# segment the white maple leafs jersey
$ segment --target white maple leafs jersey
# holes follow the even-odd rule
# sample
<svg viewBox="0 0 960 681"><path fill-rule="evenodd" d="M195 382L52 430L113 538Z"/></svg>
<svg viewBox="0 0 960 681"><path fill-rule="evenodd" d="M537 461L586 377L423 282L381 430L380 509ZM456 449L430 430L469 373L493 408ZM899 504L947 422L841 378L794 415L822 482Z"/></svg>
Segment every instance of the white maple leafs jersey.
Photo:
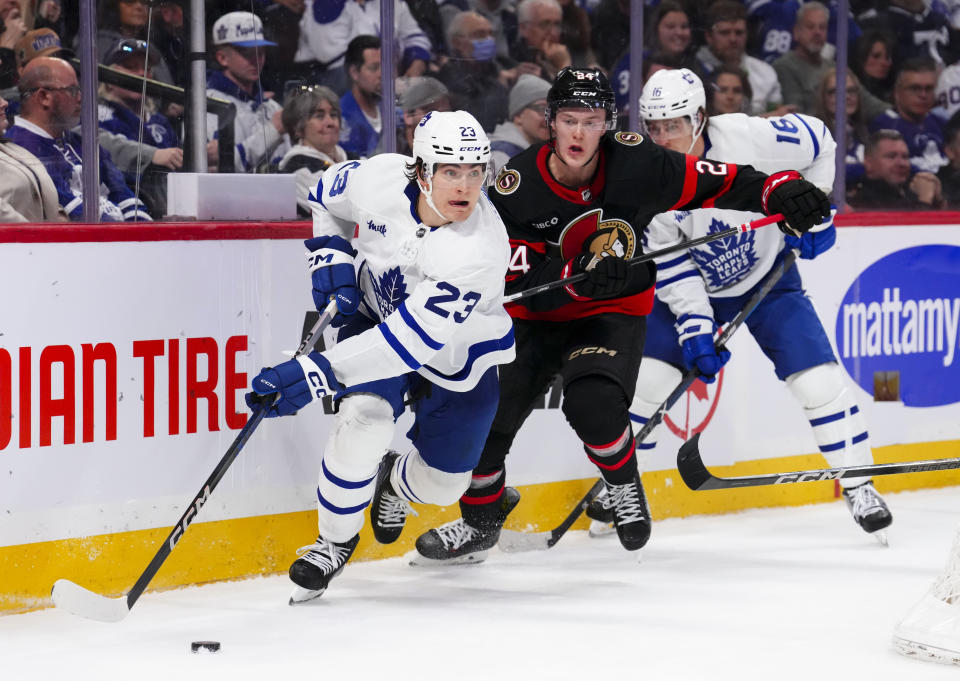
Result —
<svg viewBox="0 0 960 681"><path fill-rule="evenodd" d="M708 297L734 297L746 293L766 275L785 246L782 232L773 225L706 244L681 253L658 259L657 295L678 318L686 313L713 317ZM750 165L767 174L785 170L795 170L827 193L831 192L835 171L835 142L825 124L815 117L799 114L767 118L753 117L742 114L726 114L711 117L704 135L706 159ZM649 252L707 235L763 217L760 213L721 209L700 209L692 211L674 211L657 215L647 227L644 237L644 250Z"/></svg>
<svg viewBox="0 0 960 681"><path fill-rule="evenodd" d="M504 279L511 254L503 221L484 194L468 219L433 228L423 225L415 213L420 190L404 176L405 165L414 159L396 154L381 154L366 160L342 162L327 169L309 198L313 214L315 236L338 235L351 240L358 252L355 265L363 299L357 314L365 314L379 324L374 328L345 340L324 352L338 379L347 386L400 375L414 371L437 385L459 392L471 390L490 367L514 360L515 350L512 321L503 306Z"/></svg>

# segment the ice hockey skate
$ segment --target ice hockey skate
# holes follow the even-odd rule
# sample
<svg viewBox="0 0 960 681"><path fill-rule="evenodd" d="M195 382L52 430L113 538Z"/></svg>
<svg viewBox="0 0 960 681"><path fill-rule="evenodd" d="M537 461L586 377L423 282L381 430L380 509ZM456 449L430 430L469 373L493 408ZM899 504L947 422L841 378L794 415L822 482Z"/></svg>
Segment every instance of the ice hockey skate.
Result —
<svg viewBox="0 0 960 681"><path fill-rule="evenodd" d="M855 487L844 489L842 493L848 507L855 520L863 530L874 535L881 544L887 546L887 539L885 530L892 522L892 515L883 499L873 486L872 482L869 481Z"/></svg>
<svg viewBox="0 0 960 681"><path fill-rule="evenodd" d="M490 527L481 529L467 524L462 517L422 534L416 541L416 551L411 555L410 564L419 566L472 564L484 561L489 551L498 541L502 527L507 517L520 501L519 491L507 485L504 491L495 520Z"/></svg>
<svg viewBox="0 0 960 681"><path fill-rule="evenodd" d="M346 542L340 543L329 541L319 536L314 544L302 547L297 551L298 557L289 569L289 576L296 586L289 600L290 606L316 599L324 593L332 579L340 573L352 555L359 541L359 534Z"/></svg>
<svg viewBox="0 0 960 681"><path fill-rule="evenodd" d="M633 551L642 548L647 542L651 533L651 519L645 495L638 472L631 481L622 485L613 485L606 483L607 500L605 504L612 510L614 524L621 543L626 550Z"/></svg>
<svg viewBox="0 0 960 681"><path fill-rule="evenodd" d="M375 538L380 544L389 544L395 542L402 532L407 515L418 515L408 502L396 495L391 483L390 478L394 463L399 456L396 452L391 451L386 454L381 462L370 513L372 530Z"/></svg>

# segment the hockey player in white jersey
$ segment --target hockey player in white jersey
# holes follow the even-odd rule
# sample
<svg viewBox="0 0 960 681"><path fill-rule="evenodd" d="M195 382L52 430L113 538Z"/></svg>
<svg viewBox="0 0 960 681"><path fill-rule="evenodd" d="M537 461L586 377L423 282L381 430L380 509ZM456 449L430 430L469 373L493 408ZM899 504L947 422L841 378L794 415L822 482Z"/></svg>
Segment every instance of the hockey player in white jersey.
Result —
<svg viewBox="0 0 960 681"><path fill-rule="evenodd" d="M319 536L314 544L302 547L288 574L296 585L291 604L320 596L348 560L358 543L364 509L370 504L374 537L383 544L397 540L412 502L453 505L467 489L497 406L499 394L496 366L514 359L513 326L501 302L510 252L504 224L481 190L491 177L489 140L470 113L431 112L416 126L412 158L391 153L330 166L311 196L315 237L306 241L315 302L322 310L335 295L341 323L337 345L321 353L312 352L261 372L251 383L256 395L280 394L268 416L288 415L329 394L338 402L337 421L323 452L317 492ZM407 434L414 447L402 455L387 451L408 393L414 401L415 423ZM251 408L259 397L250 393Z"/></svg>
<svg viewBox="0 0 960 681"><path fill-rule="evenodd" d="M831 220L796 238L777 231L757 230L719 243L715 242L657 260L657 300L648 319L648 332L630 417L642 426L681 380L681 368L697 368L706 382L711 382L731 354L714 346L714 331L735 316L769 272L777 266L789 248L797 248L802 258L812 259L831 247L837 237ZM749 163L762 172L794 170L827 193L832 189L835 167L835 143L822 120L798 114L769 118L730 114L706 118L704 89L698 77L687 69L659 71L645 85L638 105L647 132L657 144L716 162ZM866 426L853 394L794 266L786 273L747 319L747 327L805 412L823 456L831 467L863 465L873 463ZM656 250L755 219L760 215L714 208L689 212L677 211L658 215L647 228L645 250ZM868 478L842 479L843 495L857 523L867 532L876 532L893 522L890 512ZM639 444L638 461L643 466L643 454L655 445L649 441Z"/></svg>

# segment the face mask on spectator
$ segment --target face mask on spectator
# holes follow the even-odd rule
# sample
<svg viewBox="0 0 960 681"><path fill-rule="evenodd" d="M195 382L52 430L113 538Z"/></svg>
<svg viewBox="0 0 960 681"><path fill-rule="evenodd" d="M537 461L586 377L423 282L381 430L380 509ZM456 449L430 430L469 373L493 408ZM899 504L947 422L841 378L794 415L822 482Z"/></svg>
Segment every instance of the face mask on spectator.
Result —
<svg viewBox="0 0 960 681"><path fill-rule="evenodd" d="M472 58L479 61L489 61L493 59L496 54L496 40L491 38L476 40L471 40L473 48L472 53Z"/></svg>

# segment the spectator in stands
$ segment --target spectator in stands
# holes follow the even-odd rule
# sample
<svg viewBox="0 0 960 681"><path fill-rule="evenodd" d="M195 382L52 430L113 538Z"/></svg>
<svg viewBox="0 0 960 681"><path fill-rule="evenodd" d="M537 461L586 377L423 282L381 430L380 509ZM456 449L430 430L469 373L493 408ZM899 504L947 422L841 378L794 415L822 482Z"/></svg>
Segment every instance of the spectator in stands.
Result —
<svg viewBox="0 0 960 681"><path fill-rule="evenodd" d="M83 210L81 189L83 175L81 137L70 130L79 122L81 103L80 90L75 71L68 63L58 58L38 57L28 63L20 77L21 112L8 132L9 138L35 155L42 161L57 189L59 204L72 220L83 219ZM101 148L99 173L101 183L100 212L102 221L149 220L145 207L125 184L121 173L112 162L109 153Z"/></svg>
<svg viewBox="0 0 960 681"><path fill-rule="evenodd" d="M902 63L909 58L926 57L933 59L940 66L957 61L959 47L948 18L940 10L943 5L936 5L925 0L890 0L885 6L881 3L858 16L863 31L882 30L896 37L895 62Z"/></svg>
<svg viewBox="0 0 960 681"><path fill-rule="evenodd" d="M0 0L0 91L13 87L16 83L16 60L14 54L15 45L28 30L22 17L19 0Z"/></svg>
<svg viewBox="0 0 960 681"><path fill-rule="evenodd" d="M509 121L499 124L490 136L492 158L497 172L513 156L535 143L546 141L550 138L545 116L547 94L550 88L550 83L529 74L522 74L509 92Z"/></svg>
<svg viewBox="0 0 960 681"><path fill-rule="evenodd" d="M591 47L591 24L588 12L577 4L576 0L558 0L562 10L560 43L566 46L569 51L572 65L579 67L596 66L597 62Z"/></svg>
<svg viewBox="0 0 960 681"><path fill-rule="evenodd" d="M604 69L611 70L616 62L629 47L630 31L630 0L602 0L593 13L592 39L594 52L600 64Z"/></svg>
<svg viewBox="0 0 960 681"><path fill-rule="evenodd" d="M561 42L562 9L557 0L521 0L517 8L518 26L518 35L510 50L510 56L518 63L518 74L527 73L550 80L563 68L572 64L570 53L566 46Z"/></svg>
<svg viewBox="0 0 960 681"><path fill-rule="evenodd" d="M949 160L949 164L942 167L937 176L941 182L943 195L948 208L954 210L960 209L960 114L954 114L944 127L945 144L944 151Z"/></svg>
<svg viewBox="0 0 960 681"><path fill-rule="evenodd" d="M186 87L188 63L186 58L187 44L188 40L184 20L184 0L160 0L155 4L154 23L154 34L151 38L151 43L160 53L164 61L170 69L174 85Z"/></svg>
<svg viewBox="0 0 960 681"><path fill-rule="evenodd" d="M345 58L352 40L361 35L380 36L380 0L306 0L300 27L299 44L295 59L301 74L308 82L324 84L340 94L352 86ZM399 74L410 77L423 74L430 59L432 47L428 38L411 14L406 2L394 2L395 14L395 38L400 47L399 62ZM345 124L348 111L344 107Z"/></svg>
<svg viewBox="0 0 960 681"><path fill-rule="evenodd" d="M307 86L292 91L285 99L282 118L287 133L294 144L279 163L279 171L283 173L294 173L296 177L298 212L302 217L308 217L311 213L308 196L315 191L323 171L331 165L347 160L346 152L338 143L340 132L340 103L336 93L324 86Z"/></svg>
<svg viewBox="0 0 960 681"><path fill-rule="evenodd" d="M57 191L41 160L25 149L3 136L7 128L6 101L0 96L0 176L3 180L0 184L0 223L21 222L45 222L66 219L59 205Z"/></svg>
<svg viewBox="0 0 960 681"><path fill-rule="evenodd" d="M265 61L264 48L275 44L264 39L262 23L259 17L249 12L230 12L217 19L213 26L212 37L215 58L220 70L210 73L207 82L207 94L232 102L238 109L234 120L235 168L238 172L251 172L273 165L280 160L289 148L289 141L285 134L281 118L283 109L275 100L266 96L261 86L260 77ZM217 117L208 114L208 140L216 139ZM217 155L215 147L207 146L212 165Z"/></svg>
<svg viewBox="0 0 960 681"><path fill-rule="evenodd" d="M882 31L871 30L863 34L856 42L853 51L853 61L852 66L862 85L873 95L879 99L888 102L892 101L893 85L894 80L893 57L895 42L893 36Z"/></svg>
<svg viewBox="0 0 960 681"><path fill-rule="evenodd" d="M109 51L122 39L135 39L146 40L149 15L149 4L147 0L100 0L97 16L98 21L97 38L97 51L99 62L103 61ZM173 77L169 67L165 62L161 61L154 66L154 75L156 79L166 83L173 83ZM79 49L79 35L74 44L75 49Z"/></svg>
<svg viewBox="0 0 960 681"><path fill-rule="evenodd" d="M344 58L348 76L352 84L350 90L340 99L341 125L340 144L352 158L368 158L374 154L379 144L382 130L382 121L380 103L382 91L381 78L381 62L380 39L373 35L356 36L349 44Z"/></svg>
<svg viewBox="0 0 960 681"><path fill-rule="evenodd" d="M936 96L937 105L933 113L943 121L950 119L960 108L960 61L948 66L940 72L937 79Z"/></svg>
<svg viewBox="0 0 960 681"><path fill-rule="evenodd" d="M8 54L1 49L0 60L4 60L2 65L5 72L8 64L13 67L12 75L4 73L1 77L0 91L10 104L11 113L16 114L19 110L19 94L16 88L20 73L26 63L31 59L38 56L63 56L65 59L69 51L63 49L60 38L52 29L43 28L26 32L16 43L13 48Z"/></svg>
<svg viewBox="0 0 960 681"><path fill-rule="evenodd" d="M870 130L890 129L897 130L902 134L908 145L912 165L915 169L935 173L948 162L943 151L943 135L942 122L931 113L936 102L935 95L937 76L937 66L933 59L926 57L918 57L905 61L896 77L894 92L894 108L888 110L872 119L869 125Z"/></svg>
<svg viewBox="0 0 960 681"><path fill-rule="evenodd" d="M100 83L99 124L101 128L135 142L145 142L153 148L149 165L141 172L139 196L143 199L152 215L164 215L166 211L167 172L179 170L183 163L183 153L178 137L168 119L158 109L156 101L152 97L142 98L141 89L127 89L105 83ZM146 42L132 39L123 39L106 55L104 64L134 76L152 78L152 67L161 60L159 53L151 47L148 54ZM127 186L137 187L137 169L139 164L130 169L122 168ZM144 121L141 112L147 117Z"/></svg>
<svg viewBox="0 0 960 681"><path fill-rule="evenodd" d="M786 113L793 109L789 107L781 107L783 100L776 73L770 65L745 53L747 32L746 23L746 10L742 4L733 0L720 0L710 6L707 11L704 37L707 44L698 50L697 55L703 72L707 75L722 64L742 69L747 73L753 93L751 104L751 113L762 114L767 112Z"/></svg>
<svg viewBox="0 0 960 681"><path fill-rule="evenodd" d="M696 57L688 13L680 3L674 0L664 0L655 9L648 33L647 44L650 48L645 50L644 59L654 52L673 58L678 64L677 68L688 68L696 73L700 73L700 64Z"/></svg>
<svg viewBox="0 0 960 681"><path fill-rule="evenodd" d="M940 180L931 172L918 172L911 177L911 168L909 152L903 136L897 130L877 130L870 135L866 144L864 157L865 175L861 181L852 186L848 192L848 203L858 210L913 210L934 209L944 207Z"/></svg>
<svg viewBox="0 0 960 681"><path fill-rule="evenodd" d="M868 137L867 118L860 104L861 87L855 75L848 69L845 91L846 137L846 185L851 186L860 180L864 173L864 144ZM817 101L814 114L824 122L835 140L839 140L835 124L836 100L836 68L831 68L825 75L818 88Z"/></svg>
<svg viewBox="0 0 960 681"><path fill-rule="evenodd" d="M450 22L447 33L447 44L450 58L437 74L437 78L442 81L450 93L453 110L462 110L470 112L486 131L491 131L498 124L506 119L508 90L500 79L500 70L495 60L496 46L490 22L478 13L468 11L459 13Z"/></svg>
<svg viewBox="0 0 960 681"><path fill-rule="evenodd" d="M730 113L748 113L750 109L750 103L752 92L747 74L738 68L721 65L714 70L706 80L707 110L709 116Z"/></svg>
<svg viewBox="0 0 960 681"><path fill-rule="evenodd" d="M416 127L424 116L430 111L452 111L450 95L445 85L437 79L426 76L410 78L399 96L399 102L403 115L403 133L402 140L398 140L397 151L411 156L412 150L413 138Z"/></svg>
<svg viewBox="0 0 960 681"><path fill-rule="evenodd" d="M62 0L32 0L33 9L32 26L33 30L44 28L48 28L60 35L64 35L65 23L65 13L62 6Z"/></svg>
<svg viewBox="0 0 960 681"><path fill-rule="evenodd" d="M821 53L826 43L829 11L825 5L815 0L806 3L798 10L793 30L793 48L772 63L780 84L784 103L795 106L797 111L807 114L812 113L815 105L815 92L825 73L832 66L833 62L822 57Z"/></svg>
<svg viewBox="0 0 960 681"><path fill-rule="evenodd" d="M497 57L501 60L509 60L509 48L516 40L518 28L515 4L514 0L470 0L469 5L470 9L482 15L490 22L497 45Z"/></svg>

